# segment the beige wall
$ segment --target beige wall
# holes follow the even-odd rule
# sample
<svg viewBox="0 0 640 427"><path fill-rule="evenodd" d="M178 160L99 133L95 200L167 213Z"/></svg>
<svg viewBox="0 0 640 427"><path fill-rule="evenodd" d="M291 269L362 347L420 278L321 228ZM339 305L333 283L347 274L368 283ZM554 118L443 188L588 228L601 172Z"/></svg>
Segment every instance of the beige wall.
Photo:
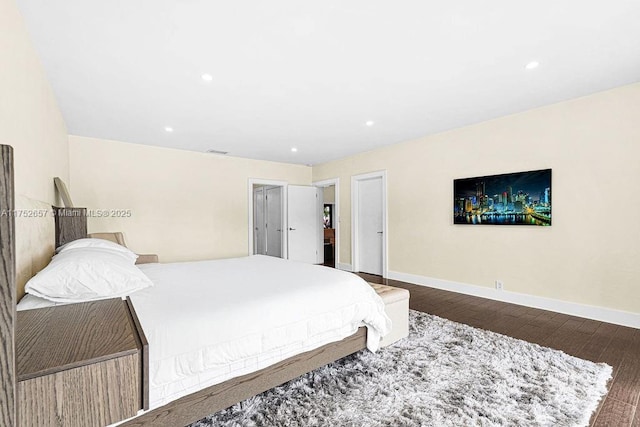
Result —
<svg viewBox="0 0 640 427"><path fill-rule="evenodd" d="M40 62L28 36L24 22L13 0L0 0L0 144L11 145L14 149L14 167L16 206L17 210L45 209L57 201L52 177L58 176L67 182L69 175L68 140L66 126ZM53 219L43 221L33 217L17 216L16 221L16 278L18 299L22 296L25 282L47 264L54 252Z"/></svg>
<svg viewBox="0 0 640 427"><path fill-rule="evenodd" d="M14 146L15 185L17 194L52 203L56 202L52 177L59 176L68 181L69 163L67 133L65 124L41 64L28 36L24 22L18 10L14 0L0 0L0 143Z"/></svg>
<svg viewBox="0 0 640 427"><path fill-rule="evenodd" d="M332 185L327 187L323 187L323 202L326 204L335 204L335 187L336 186Z"/></svg>
<svg viewBox="0 0 640 427"><path fill-rule="evenodd" d="M89 218L89 231L123 231L129 247L140 253L157 253L163 262L242 256L248 254L248 178L288 181L291 184L309 185L311 181L311 167L245 159L80 137L69 136L70 149L72 197L77 205L93 209L131 209L131 218Z"/></svg>
<svg viewBox="0 0 640 427"><path fill-rule="evenodd" d="M401 144L391 146L313 167L313 181L339 177L341 185L341 263L350 263L350 176L357 174L386 169L388 182L389 270L493 288L496 278L504 281L505 290L574 302L640 313L640 222L637 217L640 207L640 83ZM544 168L553 168L553 227L455 226L452 222L452 179Z"/></svg>

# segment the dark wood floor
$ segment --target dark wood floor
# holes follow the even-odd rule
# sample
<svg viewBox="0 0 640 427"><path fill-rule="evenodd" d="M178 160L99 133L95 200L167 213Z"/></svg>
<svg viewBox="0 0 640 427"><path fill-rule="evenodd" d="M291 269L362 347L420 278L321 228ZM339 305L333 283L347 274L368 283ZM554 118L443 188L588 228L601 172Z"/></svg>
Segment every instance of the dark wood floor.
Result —
<svg viewBox="0 0 640 427"><path fill-rule="evenodd" d="M608 386L609 392L591 419L591 426L640 427L640 409L638 409L640 392L640 330L582 318L500 302L401 282L361 273L360 275L367 281L405 288L410 291L410 308L480 328L493 331L545 346L561 350L571 355L596 362L605 362L613 367L613 377Z"/></svg>

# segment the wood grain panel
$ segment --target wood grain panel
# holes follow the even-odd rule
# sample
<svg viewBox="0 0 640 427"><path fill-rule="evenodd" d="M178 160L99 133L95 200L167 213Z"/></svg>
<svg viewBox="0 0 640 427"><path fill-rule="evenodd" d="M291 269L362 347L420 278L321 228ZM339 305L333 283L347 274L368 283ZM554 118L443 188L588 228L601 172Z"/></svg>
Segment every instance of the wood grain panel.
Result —
<svg viewBox="0 0 640 427"><path fill-rule="evenodd" d="M603 348L607 347L613 338L618 326L607 323L601 323L599 326L589 338L581 349L574 354L575 356L596 362L601 362L600 358Z"/></svg>
<svg viewBox="0 0 640 427"><path fill-rule="evenodd" d="M600 400L596 409L591 415L589 423L589 427L594 425L598 415L599 415L602 408L603 407L606 400L606 396L605 396L600 399Z"/></svg>
<svg viewBox="0 0 640 427"><path fill-rule="evenodd" d="M57 248L67 243L78 239L87 237L87 225L86 208L67 208L53 207L55 218L55 247Z"/></svg>
<svg viewBox="0 0 640 427"><path fill-rule="evenodd" d="M131 321L133 330L136 330L137 334L138 347L141 349L140 354L140 364L142 375L140 383L141 391L141 403L140 407L145 410L149 410L149 344L132 302L128 296L126 302L130 315L129 317Z"/></svg>
<svg viewBox="0 0 640 427"><path fill-rule="evenodd" d="M636 405L636 407L635 415L631 426L632 427L640 427L640 409L639 411Z"/></svg>
<svg viewBox="0 0 640 427"><path fill-rule="evenodd" d="M16 338L17 376L20 381L120 356L137 353L138 349L135 330L131 326L126 305L121 299L112 299L85 303L22 311L18 312Z"/></svg>
<svg viewBox="0 0 640 427"><path fill-rule="evenodd" d="M636 405L640 394L640 364L638 361L640 354L634 354L626 353L622 361L614 382L611 386L608 397L612 398L631 405Z"/></svg>
<svg viewBox="0 0 640 427"><path fill-rule="evenodd" d="M165 427L182 426L198 420L212 413L219 411L245 399L291 380L305 373L365 348L366 344L366 328L360 328L357 333L345 339L293 357L269 367L225 382L184 397L122 424L122 427L142 426L149 427Z"/></svg>
<svg viewBox="0 0 640 427"><path fill-rule="evenodd" d="M621 366L626 354L629 353L633 354L632 348L630 346L632 342L632 337L630 334L631 328L627 328L616 324L612 338L607 345L603 345L601 353L598 357L598 361L604 362L614 367L614 373L617 377L617 373ZM638 363L640 363L640 358L635 357Z"/></svg>
<svg viewBox="0 0 640 427"><path fill-rule="evenodd" d="M136 380L140 374L138 355L134 354L52 374L23 381L18 383L19 417L19 426L46 426L92 427L104 426L135 415L140 401L138 381Z"/></svg>
<svg viewBox="0 0 640 427"><path fill-rule="evenodd" d="M584 347L584 344L593 333L591 322L584 319L571 319L565 323L552 334L548 338L543 344L544 345L561 350L569 354L574 354ZM591 330L591 333L582 331L587 331Z"/></svg>
<svg viewBox="0 0 640 427"><path fill-rule="evenodd" d="M611 427L630 426L633 420L635 411L635 407L620 401L607 397L598 415L593 424L596 427Z"/></svg>
<svg viewBox="0 0 640 427"><path fill-rule="evenodd" d="M7 426L15 425L16 414L15 391L15 331L14 327L15 319L15 294L15 222L13 214L15 199L13 181L13 148L6 145L0 145L0 250L1 254L0 261L0 380L2 384L0 391L0 425Z"/></svg>

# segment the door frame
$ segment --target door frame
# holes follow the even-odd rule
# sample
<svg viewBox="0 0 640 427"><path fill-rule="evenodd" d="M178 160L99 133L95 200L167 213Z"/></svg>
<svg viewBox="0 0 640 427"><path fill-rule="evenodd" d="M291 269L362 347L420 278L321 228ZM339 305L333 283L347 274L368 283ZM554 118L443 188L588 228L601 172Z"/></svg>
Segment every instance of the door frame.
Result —
<svg viewBox="0 0 640 427"><path fill-rule="evenodd" d="M381 178L382 190L382 224L383 228L382 251L382 277L387 279L388 275L388 217L387 213L388 209L387 200L387 175L386 170L382 170L363 174L355 175L351 176L351 247L352 271L359 272L359 247L358 243L359 239L358 233L359 217L359 184L363 181L375 178Z"/></svg>
<svg viewBox="0 0 640 427"><path fill-rule="evenodd" d="M282 241L282 259L288 259L288 247L287 243L288 237L288 215L287 210L288 206L287 202L288 198L288 182L284 181L249 178L248 181L248 255L253 255L254 249L254 220L253 191L254 185L279 186L283 188L282 195L282 228L283 232Z"/></svg>
<svg viewBox="0 0 640 427"><path fill-rule="evenodd" d="M318 187L323 187L334 186L335 190L334 217L335 240L334 253L334 263L336 269L340 269L339 257L340 251L340 194L340 178L332 178L313 182L312 185Z"/></svg>

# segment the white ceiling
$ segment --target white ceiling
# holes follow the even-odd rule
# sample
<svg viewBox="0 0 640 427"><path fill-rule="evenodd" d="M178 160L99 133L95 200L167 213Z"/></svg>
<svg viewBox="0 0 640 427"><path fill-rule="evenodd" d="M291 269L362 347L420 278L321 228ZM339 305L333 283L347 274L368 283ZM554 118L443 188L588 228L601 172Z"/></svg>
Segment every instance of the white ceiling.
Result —
<svg viewBox="0 0 640 427"><path fill-rule="evenodd" d="M312 2L296 0L101 0L17 0L54 90L71 134L198 151L210 149L229 151L229 155L304 164L315 164L386 145L498 117L640 80L640 0L434 1L329 0ZM535 60L541 66L526 71L525 64ZM210 73L214 81L205 84L200 75Z"/></svg>

